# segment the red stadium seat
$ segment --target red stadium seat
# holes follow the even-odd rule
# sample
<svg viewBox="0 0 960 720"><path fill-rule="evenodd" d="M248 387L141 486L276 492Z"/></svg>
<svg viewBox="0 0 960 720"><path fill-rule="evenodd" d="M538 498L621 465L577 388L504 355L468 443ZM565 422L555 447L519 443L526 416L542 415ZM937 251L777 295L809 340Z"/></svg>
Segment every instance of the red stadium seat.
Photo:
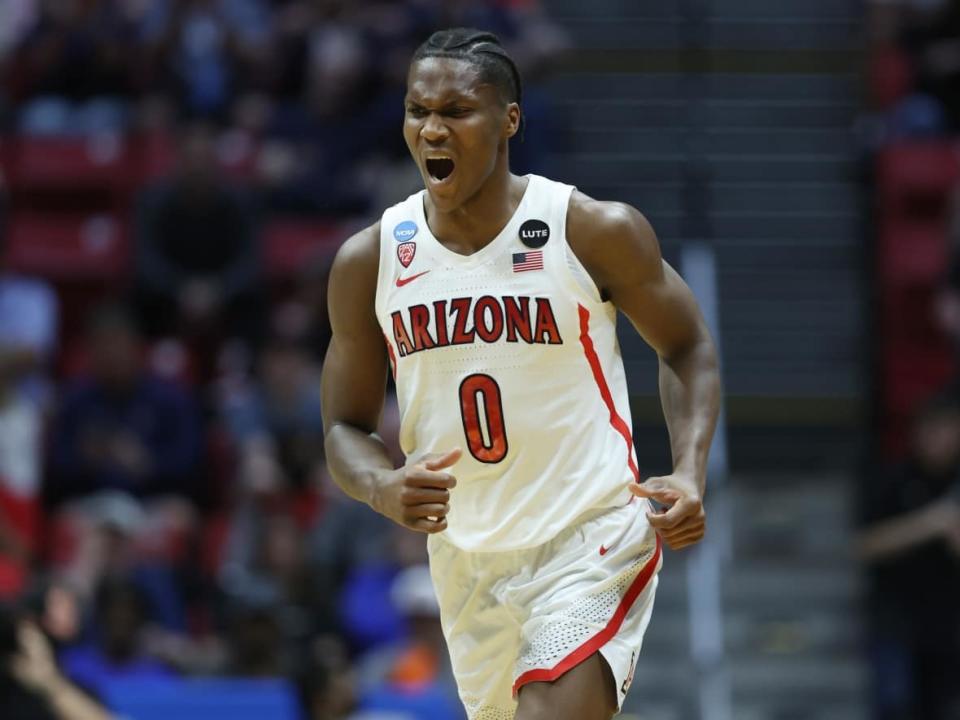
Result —
<svg viewBox="0 0 960 720"><path fill-rule="evenodd" d="M130 139L130 153L139 185L171 175L176 169L178 158L177 138L173 134L163 131L147 133ZM228 178L241 183L255 179L260 145L258 141L248 134L238 131L232 131L221 135L218 139L216 149L220 169Z"/></svg>
<svg viewBox="0 0 960 720"><path fill-rule="evenodd" d="M952 195L960 182L960 148L949 141L903 143L886 148L877 158L877 176L879 208L879 237L876 269L878 274L882 341L881 352L881 386L883 390L884 450L892 457L901 456L905 448L908 423L918 405L939 389L953 376L955 369L954 350L936 320L936 295L951 261L947 230Z"/></svg>
<svg viewBox="0 0 960 720"><path fill-rule="evenodd" d="M293 276L314 258L325 256L332 257L345 239L356 229L353 223L294 220L278 220L266 226L263 237L266 269L269 275L275 278Z"/></svg>
<svg viewBox="0 0 960 720"><path fill-rule="evenodd" d="M895 45L891 45L875 49L870 60L869 75L869 87L873 106L882 109L888 109L909 92L913 84L913 70L911 66L909 57L903 49Z"/></svg>
<svg viewBox="0 0 960 720"><path fill-rule="evenodd" d="M905 349L901 346L887 353L884 359L884 381L887 392L885 405L887 412L894 416L908 417L915 413L920 404L940 390L952 377L954 368L951 357L937 348L923 348Z"/></svg>
<svg viewBox="0 0 960 720"><path fill-rule="evenodd" d="M0 134L0 190L5 192L9 183L9 177L11 169L12 157L12 149L10 140L6 137Z"/></svg>
<svg viewBox="0 0 960 720"><path fill-rule="evenodd" d="M124 224L118 217L108 214L70 215L49 215L33 212L17 212L9 222L5 262L11 270L42 276L53 281L70 280L117 280L124 277L128 268L129 254Z"/></svg>
<svg viewBox="0 0 960 720"><path fill-rule="evenodd" d="M10 181L11 189L28 191L43 190L95 189L118 190L129 189L130 156L125 138L121 135L108 134L83 138L49 137L22 137L13 141L9 151Z"/></svg>
<svg viewBox="0 0 960 720"><path fill-rule="evenodd" d="M880 230L880 269L883 282L889 286L899 286L915 284L919 282L936 283L941 280L949 263L949 250L945 231L936 223L907 222L899 219L885 222Z"/></svg>
<svg viewBox="0 0 960 720"><path fill-rule="evenodd" d="M6 530L16 536L19 541L30 555L35 554L38 549L40 535L41 511L40 504L36 499L19 497L5 490L0 481L0 522L5 526ZM0 551L0 599L11 599L23 590L29 576L29 563L4 556Z"/></svg>
<svg viewBox="0 0 960 720"><path fill-rule="evenodd" d="M153 132L131 139L131 154L135 160L138 178L138 184L153 181L168 175L173 171L176 159L176 145L173 136L168 133L158 132Z"/></svg>
<svg viewBox="0 0 960 720"><path fill-rule="evenodd" d="M878 160L878 178L882 215L886 217L909 216L939 216L945 211L947 199L960 178L960 149L952 143L942 142L908 143L891 146L880 153Z"/></svg>

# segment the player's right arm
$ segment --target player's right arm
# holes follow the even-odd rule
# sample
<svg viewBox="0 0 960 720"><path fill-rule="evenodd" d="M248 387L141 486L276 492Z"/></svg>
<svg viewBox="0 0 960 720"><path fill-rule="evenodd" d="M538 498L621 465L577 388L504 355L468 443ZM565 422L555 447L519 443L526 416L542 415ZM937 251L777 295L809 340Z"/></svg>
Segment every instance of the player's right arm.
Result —
<svg viewBox="0 0 960 720"><path fill-rule="evenodd" d="M389 364L383 335L376 317L375 306L379 257L379 223L349 238L338 252L331 269L328 291L328 306L332 335L323 368L321 384L326 458L331 475L346 494L406 527L425 532L439 532L445 529L451 488L456 484L453 476L442 471L458 460L462 451L456 449L441 455L425 456L399 469L394 468L385 445L376 433L382 412Z"/></svg>

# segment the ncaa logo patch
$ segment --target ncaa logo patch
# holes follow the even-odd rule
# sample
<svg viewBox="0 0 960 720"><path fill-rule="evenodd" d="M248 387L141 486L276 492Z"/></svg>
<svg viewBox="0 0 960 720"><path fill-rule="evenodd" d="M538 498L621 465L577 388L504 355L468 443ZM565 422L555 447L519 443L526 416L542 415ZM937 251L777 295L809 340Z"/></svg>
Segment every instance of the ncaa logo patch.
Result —
<svg viewBox="0 0 960 720"><path fill-rule="evenodd" d="M549 226L541 220L536 219L532 219L524 222L521 226L519 232L519 236L522 243L526 246L532 248L539 248L545 245L549 239L550 235Z"/></svg>
<svg viewBox="0 0 960 720"><path fill-rule="evenodd" d="M404 268L408 268L414 258L416 249L416 242L402 242L397 248L397 257Z"/></svg>
<svg viewBox="0 0 960 720"><path fill-rule="evenodd" d="M415 222L407 220L396 225L393 230L393 234L397 242L404 242L412 240L418 232L418 227Z"/></svg>

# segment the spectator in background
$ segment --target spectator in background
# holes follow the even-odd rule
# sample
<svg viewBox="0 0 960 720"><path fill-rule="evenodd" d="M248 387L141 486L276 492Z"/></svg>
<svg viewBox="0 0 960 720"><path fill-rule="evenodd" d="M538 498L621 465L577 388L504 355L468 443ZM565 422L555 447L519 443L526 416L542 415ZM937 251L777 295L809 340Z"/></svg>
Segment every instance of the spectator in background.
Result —
<svg viewBox="0 0 960 720"><path fill-rule="evenodd" d="M247 499L233 516L225 560L219 574L220 585L229 603L240 608L258 623L260 607L253 606L264 598L269 599L270 619L285 642L298 642L317 630L316 611L320 596L329 589L319 587L309 573L304 550L304 534L285 508L269 508L267 499ZM241 652L240 656L248 659L250 652Z"/></svg>
<svg viewBox="0 0 960 720"><path fill-rule="evenodd" d="M407 567L398 573L391 584L390 600L407 622L407 634L401 641L373 651L362 660L360 706L363 710L405 713L420 720L463 720L466 714L458 700L457 691L441 626L439 607L431 581L429 568L425 563Z"/></svg>
<svg viewBox="0 0 960 720"><path fill-rule="evenodd" d="M296 338L308 355L315 358L321 358L325 355L331 334L327 306L327 284L332 258L326 253L321 252L308 259L297 273L293 290L291 296L274 306L271 323L276 334L285 338Z"/></svg>
<svg viewBox="0 0 960 720"><path fill-rule="evenodd" d="M79 595L65 579L51 576L40 575L35 577L30 587L20 596L19 603L23 618L32 622L44 633L58 658L62 650L73 645L79 640L82 630L82 616L84 611Z"/></svg>
<svg viewBox="0 0 960 720"><path fill-rule="evenodd" d="M296 340L274 335L260 351L256 381L224 388L223 406L224 420L242 459L241 468L249 463L270 462L276 469L269 477L278 483L282 492L312 496L316 487L315 477L323 460L323 430L319 396L319 371L302 345ZM267 455L258 459L255 455Z"/></svg>
<svg viewBox="0 0 960 720"><path fill-rule="evenodd" d="M13 59L12 85L15 97L26 104L21 115L20 127L27 132L70 134L122 129L125 122L124 99L129 99L135 92L135 51L133 25L120 0L63 0L59 2L41 2L35 20L26 32Z"/></svg>
<svg viewBox="0 0 960 720"><path fill-rule="evenodd" d="M307 541L310 572L316 587L321 588L314 610L319 630L344 632L353 650L362 651L376 644L394 640L400 636L402 621L389 601L389 585L401 565L420 563L425 548L406 532L398 534L391 522L365 505L353 502L337 487L324 469L319 486L324 495L324 512L311 530ZM399 409L393 392L387 394L379 432L388 446L394 463L402 464L403 453L399 446Z"/></svg>
<svg viewBox="0 0 960 720"><path fill-rule="evenodd" d="M259 331L258 274L260 256L256 217L251 199L228 183L220 171L215 152L215 128L207 123L194 122L184 127L180 148L179 166L171 178L147 189L140 198L136 213L136 275L141 307L151 334L186 336L200 354L213 355L223 332L250 340L255 339ZM206 361L208 376L212 361L208 356Z"/></svg>
<svg viewBox="0 0 960 720"><path fill-rule="evenodd" d="M901 34L900 38L911 58L914 69L916 90L936 98L945 108L951 129L960 128L960 5L952 0L931 0L925 3L916 2Z"/></svg>
<svg viewBox="0 0 960 720"><path fill-rule="evenodd" d="M39 11L39 0L7 0L0 5L0 68L9 54L16 48L27 31L32 28L37 19Z"/></svg>
<svg viewBox="0 0 960 720"><path fill-rule="evenodd" d="M949 256L949 264L935 298L934 307L934 318L939 328L951 342L958 359L960 359L960 185L950 193L947 211L947 241ZM960 368L960 361L956 364Z"/></svg>
<svg viewBox="0 0 960 720"><path fill-rule="evenodd" d="M353 714L357 704L355 673L348 660L346 649L334 636L322 636L312 643L295 676L294 681L304 720L361 720L377 720L376 715L366 714L359 716Z"/></svg>
<svg viewBox="0 0 960 720"><path fill-rule="evenodd" d="M253 678L276 678L289 675L293 664L286 639L281 614L284 608L283 599L269 589L249 588L250 592L229 597L227 614L230 619L227 629L228 658L225 673L236 677Z"/></svg>
<svg viewBox="0 0 960 720"><path fill-rule="evenodd" d="M199 438L201 429L195 404L181 387L153 376L144 367L142 341L134 320L125 307L114 305L97 307L89 322L86 340L92 370L66 387L53 438L54 499L62 500L89 496L103 490L119 490L139 499L170 495L186 499L194 498L200 461Z"/></svg>
<svg viewBox="0 0 960 720"><path fill-rule="evenodd" d="M126 540L138 542L141 552L168 559L194 526L193 501L204 493L198 486L201 430L198 411L192 399L178 386L155 377L144 369L140 337L130 314L121 306L100 307L91 318L86 336L92 371L67 387L52 436L50 502L64 507L60 519L76 537L77 551L65 561L88 589L109 564L125 566L132 556Z"/></svg>
<svg viewBox="0 0 960 720"><path fill-rule="evenodd" d="M30 562L36 547L44 418L50 395L49 384L45 376L56 344L58 325L57 299L51 288L41 281L18 276L4 271L2 263L3 248L0 242L0 597L14 594L23 587Z"/></svg>
<svg viewBox="0 0 960 720"><path fill-rule="evenodd" d="M224 382L223 412L238 452L239 491L231 513L224 558L219 573L220 586L231 597L251 597L267 594L278 602L276 619L285 638L302 638L318 629L317 612L322 605L320 597L329 590L320 585L308 566L305 550L306 535L321 509L318 479L323 470L323 436L319 402L318 372L299 343L276 337L263 349L258 366L258 378L256 383Z"/></svg>
<svg viewBox="0 0 960 720"><path fill-rule="evenodd" d="M147 86L153 89L160 88L163 93L173 99L178 109L189 114L226 119L233 98L258 89L265 83L262 70L265 66L269 49L270 9L264 0L152 0L140 21L140 38L146 47Z"/></svg>
<svg viewBox="0 0 960 720"><path fill-rule="evenodd" d="M67 680L58 668L49 644L41 631L32 623L22 619L10 608L0 606L0 716L7 720L111 720L112 715Z"/></svg>
<svg viewBox="0 0 960 720"><path fill-rule="evenodd" d="M0 234L0 387L9 391L10 395L23 399L41 408L46 408L50 394L49 384L45 376L49 369L49 364L57 345L59 315L57 297L51 286L39 279L24 277L6 269L3 264L4 250Z"/></svg>
<svg viewBox="0 0 960 720"><path fill-rule="evenodd" d="M165 665L149 656L145 650L145 634L150 616L147 598L132 578L112 577L104 580L97 590L94 606L93 630L94 642L68 649L62 654L61 661L67 675L80 686L98 695L105 695L106 686L114 680L139 680L162 681L173 679L173 674Z"/></svg>
<svg viewBox="0 0 960 720"><path fill-rule="evenodd" d="M267 138L261 153L259 173L267 191L268 203L273 210L339 216L361 214L368 211L381 168L403 155L404 148L395 130L402 123L402 87L382 84L374 60L378 48L368 43L362 28L351 22L346 4L331 3L324 21L313 26L304 37L305 78L300 97L295 102L280 102L266 128Z"/></svg>
<svg viewBox="0 0 960 720"><path fill-rule="evenodd" d="M956 681L956 670L960 665L960 403L951 395L931 401L914 423L910 456L906 463L875 483L866 524L858 540L859 554L871 568L871 651L874 668L875 700L878 720L954 720L960 716L960 688Z"/></svg>

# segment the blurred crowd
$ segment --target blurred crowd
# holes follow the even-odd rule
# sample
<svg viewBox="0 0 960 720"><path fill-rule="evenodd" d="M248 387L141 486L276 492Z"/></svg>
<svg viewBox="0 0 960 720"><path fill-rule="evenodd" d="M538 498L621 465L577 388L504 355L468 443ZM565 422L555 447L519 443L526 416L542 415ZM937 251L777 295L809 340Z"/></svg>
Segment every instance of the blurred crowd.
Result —
<svg viewBox="0 0 960 720"><path fill-rule="evenodd" d="M873 195L869 247L873 248L872 293L875 322L869 348L874 359L874 436L877 440L865 469L861 497L861 530L857 549L868 571L868 650L872 671L873 716L877 720L954 720L960 717L960 531L960 155L956 141L960 128L960 3L955 0L872 0L868 5L868 89L871 114L867 116Z"/></svg>
<svg viewBox="0 0 960 720"><path fill-rule="evenodd" d="M497 31L510 50L532 91L525 94L527 119L540 127L514 152L514 162L523 169L535 163L549 141L549 127L537 83L565 41L561 32L544 16L535 0L406 0L402 2L329 0L6 0L0 7L0 122L8 129L32 135L67 135L135 132L167 138L184 118L201 119L234 131L225 151L236 155L257 144L247 169L272 210L347 214L377 209L378 192L397 194L382 182L393 180L389 168L405 151L399 132L407 62L414 48L435 28L465 24Z"/></svg>
<svg viewBox="0 0 960 720"><path fill-rule="evenodd" d="M960 130L960 5L954 0L870 0L867 7L870 14L868 26L868 75L870 98L873 108L884 112L881 136L887 142L899 139L940 136Z"/></svg>
<svg viewBox="0 0 960 720"><path fill-rule="evenodd" d="M541 126L512 148L518 169L539 169L552 149L546 97L537 85L567 41L534 0L443 1L435 0L3 0L0 4L0 412L0 718L101 719L145 695L123 690L141 682L170 698L190 691L185 679L270 679L297 703L290 716L317 720L462 719L447 662L421 536L400 529L335 490L325 468L318 376L328 337L324 292L332 250L348 231L420 185L400 134L405 72L411 51L437 27L472 24L498 32L525 75L528 123ZM29 273L19 261L41 246L35 228L84 214L79 236L85 250L108 247L118 223L127 248L115 276L100 261ZM138 168L105 194L68 178L66 147L75 142L101 160L136 141ZM266 272L266 226L290 217L310 219L303 252L279 274ZM24 158L49 141L57 150L52 189L25 185ZM382 436L395 439L399 413L389 388ZM311 230L334 222L333 245L311 242Z"/></svg>

